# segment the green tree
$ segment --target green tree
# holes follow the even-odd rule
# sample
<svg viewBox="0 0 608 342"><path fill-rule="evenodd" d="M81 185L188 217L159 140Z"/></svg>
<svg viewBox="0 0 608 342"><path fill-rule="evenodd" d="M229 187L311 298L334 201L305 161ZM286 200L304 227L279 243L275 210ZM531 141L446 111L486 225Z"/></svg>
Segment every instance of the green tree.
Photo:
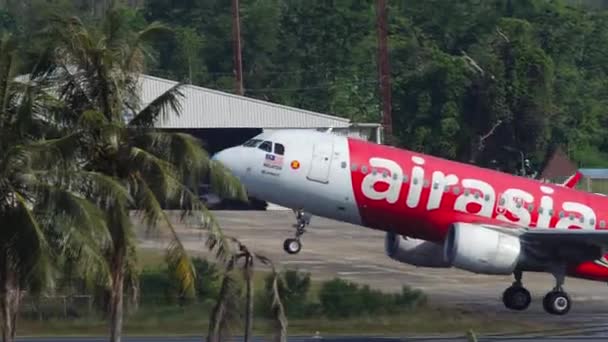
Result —
<svg viewBox="0 0 608 342"><path fill-rule="evenodd" d="M105 203L105 214L113 246L105 251L111 274L109 311L110 319L110 341L120 341L122 326L124 285L134 283L136 254L134 228L129 212L133 209L138 217L150 228L162 227L170 232L172 239L167 251L169 266L178 277L182 293L193 293L195 273L190 259L171 222L163 210L164 206L178 206L197 219L196 223L209 230L208 246L216 251L219 257L226 257L229 253L218 225L200 202L195 192L199 181L206 173L210 173L212 184L218 193L227 196L245 197L243 187L220 165L212 162L195 138L186 134L159 131L153 128L154 121L167 115L169 109L180 113L181 84L172 88L147 105L142 106L138 87L145 60L145 43L156 34L167 34L167 29L159 24L152 24L139 32L133 32L126 24L117 7L109 7L100 25L89 28L77 18L56 18L53 31L56 47L52 73L57 80L55 86L68 112L62 119L79 137L78 144L84 170L101 174L110 178L128 191L128 198L116 198Z"/></svg>
<svg viewBox="0 0 608 342"><path fill-rule="evenodd" d="M10 34L3 34L0 40L0 226L0 305L2 312L2 339L6 342L15 340L18 314L21 301L26 292L32 295L40 294L43 290L52 288L55 275L53 269L62 267L62 260L69 259L75 261L72 266L86 278L105 274L104 262L100 252L110 241L103 211L88 199L93 193L97 193L95 185L110 181L105 177L76 168L74 147L77 142L75 135L60 135L60 130L50 115L57 108L38 82L26 77L16 78L17 62L19 58L16 41ZM109 198L99 196L97 200L104 201Z"/></svg>

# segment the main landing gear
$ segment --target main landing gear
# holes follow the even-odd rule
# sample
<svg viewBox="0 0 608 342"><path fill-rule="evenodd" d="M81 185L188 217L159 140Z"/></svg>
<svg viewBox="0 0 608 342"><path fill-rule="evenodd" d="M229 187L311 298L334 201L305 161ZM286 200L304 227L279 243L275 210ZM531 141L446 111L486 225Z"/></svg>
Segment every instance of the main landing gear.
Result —
<svg viewBox="0 0 608 342"><path fill-rule="evenodd" d="M543 307L546 312L556 315L565 315L571 309L571 299L562 287L564 283L565 276L564 272L560 270L553 274L556 280L556 285L553 290L546 294L543 300ZM510 309L519 311L527 309L531 302L531 296L529 291L523 287L521 280L523 272L519 271L514 272L515 282L503 292L503 302L505 306Z"/></svg>
<svg viewBox="0 0 608 342"><path fill-rule="evenodd" d="M302 246L300 238L305 232L305 227L310 224L310 220L312 215L301 210L294 210L296 217L296 224L292 225L296 228L295 238L289 238L284 241L284 249L287 253L292 254L296 254L300 251Z"/></svg>
<svg viewBox="0 0 608 342"><path fill-rule="evenodd" d="M531 295L529 291L524 287L521 281L522 277L522 271L514 271L515 278L515 282L508 288L504 291L503 296L503 302L506 307L510 309L519 311L527 309L531 302Z"/></svg>

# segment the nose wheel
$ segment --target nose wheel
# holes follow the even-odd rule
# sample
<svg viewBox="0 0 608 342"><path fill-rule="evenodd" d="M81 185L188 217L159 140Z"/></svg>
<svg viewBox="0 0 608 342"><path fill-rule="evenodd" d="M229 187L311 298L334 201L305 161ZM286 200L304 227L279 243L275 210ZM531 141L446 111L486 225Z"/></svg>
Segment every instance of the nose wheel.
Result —
<svg viewBox="0 0 608 342"><path fill-rule="evenodd" d="M285 251L289 254L296 254L300 252L302 246L301 241L301 236L304 234L306 225L309 225L310 221L312 215L301 210L294 210L296 217L296 223L294 226L296 229L295 237L286 239L283 246Z"/></svg>
<svg viewBox="0 0 608 342"><path fill-rule="evenodd" d="M293 238L289 238L284 241L284 246L283 246L285 251L290 254L297 254L301 249L302 245L299 239Z"/></svg>

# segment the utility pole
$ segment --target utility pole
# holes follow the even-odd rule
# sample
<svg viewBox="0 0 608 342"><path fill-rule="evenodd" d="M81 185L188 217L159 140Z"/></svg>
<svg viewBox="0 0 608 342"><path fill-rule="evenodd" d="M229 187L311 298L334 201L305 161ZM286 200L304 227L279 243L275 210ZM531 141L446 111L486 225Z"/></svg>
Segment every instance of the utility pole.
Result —
<svg viewBox="0 0 608 342"><path fill-rule="evenodd" d="M232 0L233 29L234 63L234 67L236 79L236 92L240 95L244 95L243 81L242 76L242 67L241 44L240 24L239 5L239 0Z"/></svg>
<svg viewBox="0 0 608 342"><path fill-rule="evenodd" d="M378 44L377 57L380 93L382 100L382 125L384 129L385 141L391 142L392 138L392 118L391 99L390 68L388 54L388 46L387 9L386 2L389 0L376 0L377 28L377 34Z"/></svg>

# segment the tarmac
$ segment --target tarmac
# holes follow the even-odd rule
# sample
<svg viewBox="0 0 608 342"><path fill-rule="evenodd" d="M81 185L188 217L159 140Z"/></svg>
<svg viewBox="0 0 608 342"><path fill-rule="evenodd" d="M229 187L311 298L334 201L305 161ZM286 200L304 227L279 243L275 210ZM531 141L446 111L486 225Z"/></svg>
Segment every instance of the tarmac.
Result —
<svg viewBox="0 0 608 342"><path fill-rule="evenodd" d="M287 338L287 342L394 342L457 342L468 341L466 337L462 336L454 337L415 337L403 338L381 337L352 337L348 336L334 337L303 337L295 336ZM605 341L605 338L580 336L578 337L556 337L548 336L546 337L478 337L478 342L487 341L531 342L538 341L561 341L576 342ZM30 338L17 338L17 342L104 342L108 340L107 337L51 337L39 338L34 337ZM200 342L205 340L203 336L193 336L189 337L123 337L122 342ZM254 337L252 342L265 342L269 340L261 337ZM231 342L243 341L243 338L235 338L228 340Z"/></svg>
<svg viewBox="0 0 608 342"><path fill-rule="evenodd" d="M278 266L310 272L313 279L325 280L337 277L354 281L387 291L399 291L404 284L422 290L428 295L431 302L476 311L499 318L516 319L531 321L574 324L578 329L565 331L554 335L608 336L608 286L604 283L572 278L566 278L565 288L573 300L571 312L564 316L549 315L542 309L542 298L554 285L554 279L550 274L538 273L524 273L523 282L533 295L533 302L525 312L515 312L504 308L501 299L502 293L513 281L512 276L499 276L479 275L453 268L447 269L420 268L395 261L387 257L384 250L384 232L314 216L302 237L303 248L297 255L290 255L283 251L283 240L294 235L295 216L288 210L270 211L213 211L225 234L237 237L252 250L268 257ZM188 250L203 255L209 255L205 246L205 233L178 223L176 218L175 223L180 237ZM168 240L157 234L140 234L140 246L144 248L163 248ZM550 332L545 332L532 339L536 340ZM510 341L529 341L526 339L510 339Z"/></svg>

